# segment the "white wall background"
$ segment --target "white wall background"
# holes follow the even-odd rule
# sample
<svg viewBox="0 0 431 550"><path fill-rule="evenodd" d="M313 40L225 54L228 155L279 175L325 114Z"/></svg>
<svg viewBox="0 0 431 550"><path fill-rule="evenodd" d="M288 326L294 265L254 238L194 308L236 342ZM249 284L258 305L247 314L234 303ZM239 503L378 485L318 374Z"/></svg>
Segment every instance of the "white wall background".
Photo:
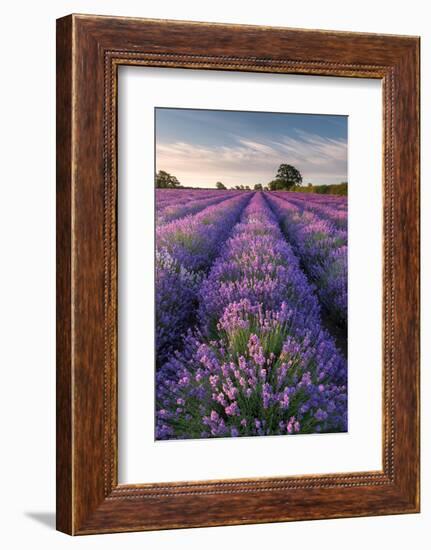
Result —
<svg viewBox="0 0 431 550"><path fill-rule="evenodd" d="M1 473L0 497L1 541L4 548L32 547L48 549L78 548L169 548L206 549L242 547L256 549L269 544L282 547L349 549L385 546L394 550L407 548L426 549L425 539L431 519L430 381L431 340L424 337L422 346L423 430L422 515L309 522L71 538L54 531L55 365L55 19L71 12L273 25L296 27L422 35L422 239L423 244L422 279L422 328L425 336L431 331L431 246L431 169L426 153L431 150L431 124L429 99L431 95L431 34L427 2L390 0L348 3L340 0L303 0L295 2L268 0L253 5L249 0L206 2L195 0L162 0L143 2L136 0L60 0L38 3L16 0L3 5L0 38L2 42L2 79L0 109L1 151L0 247L2 267L0 274L1 393L0 397L1 447L0 463Z"/></svg>

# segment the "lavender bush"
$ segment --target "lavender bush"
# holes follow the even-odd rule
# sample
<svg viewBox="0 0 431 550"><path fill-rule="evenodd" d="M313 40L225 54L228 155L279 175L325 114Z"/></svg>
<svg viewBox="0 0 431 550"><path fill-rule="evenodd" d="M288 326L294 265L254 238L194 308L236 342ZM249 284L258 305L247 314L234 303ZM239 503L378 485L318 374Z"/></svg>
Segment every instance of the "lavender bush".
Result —
<svg viewBox="0 0 431 550"><path fill-rule="evenodd" d="M347 208L343 205L346 201L335 203L332 201L317 200L313 197L302 197L298 198L298 193L292 193L286 192L284 193L273 193L276 197L287 200L292 204L299 207L302 210L310 211L318 217L322 218L329 221L338 229L346 231L347 229Z"/></svg>
<svg viewBox="0 0 431 550"><path fill-rule="evenodd" d="M194 199L179 203L169 203L163 207L156 208L156 224L160 225L168 222L188 215L195 214L214 204L218 204L232 197L232 192L222 192L218 191L216 195L211 194L204 197Z"/></svg>
<svg viewBox="0 0 431 550"><path fill-rule="evenodd" d="M335 227L329 220L320 218L310 210L300 208L293 204L291 200L280 199L277 195L270 194L267 199L271 207L280 219L281 226L286 236L295 248L311 280L315 284L319 298L331 315L334 322L344 327L347 322L347 230Z"/></svg>
<svg viewBox="0 0 431 550"><path fill-rule="evenodd" d="M181 345L181 336L194 321L194 315L197 304L197 292L203 275L220 249L234 224L238 221L241 211L250 199L251 194L239 193L222 203L209 206L194 216L190 215L161 226L156 227L156 263L155 286L156 324L156 354L158 364L162 363L172 351Z"/></svg>

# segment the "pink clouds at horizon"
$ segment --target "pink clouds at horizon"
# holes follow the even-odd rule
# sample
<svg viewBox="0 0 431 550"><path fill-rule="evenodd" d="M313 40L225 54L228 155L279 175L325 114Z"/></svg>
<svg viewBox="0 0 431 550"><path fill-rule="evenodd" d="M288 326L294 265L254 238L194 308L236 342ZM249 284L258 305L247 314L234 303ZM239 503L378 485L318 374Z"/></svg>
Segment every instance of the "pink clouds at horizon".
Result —
<svg viewBox="0 0 431 550"><path fill-rule="evenodd" d="M164 170L176 176L183 185L207 187L215 186L216 181L222 181L226 186L265 184L274 178L280 163L293 164L303 175L303 183L324 184L339 183L347 180L347 140L330 138L298 131L298 138L285 137L281 140L254 140L237 136L235 145L229 147L221 145L211 147L178 141L169 143L157 142L156 147L156 170Z"/></svg>

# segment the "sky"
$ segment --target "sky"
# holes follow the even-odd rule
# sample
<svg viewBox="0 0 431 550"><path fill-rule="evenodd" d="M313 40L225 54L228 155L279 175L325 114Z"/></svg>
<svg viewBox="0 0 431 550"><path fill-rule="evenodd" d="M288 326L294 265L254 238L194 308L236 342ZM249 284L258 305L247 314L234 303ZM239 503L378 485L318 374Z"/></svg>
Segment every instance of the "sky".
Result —
<svg viewBox="0 0 431 550"><path fill-rule="evenodd" d="M266 184L274 178L281 163L291 164L301 172L304 184L332 184L347 181L347 116L210 110L156 108L156 171L163 170L177 177L182 185L197 187L215 187L216 181L221 181L225 186Z"/></svg>

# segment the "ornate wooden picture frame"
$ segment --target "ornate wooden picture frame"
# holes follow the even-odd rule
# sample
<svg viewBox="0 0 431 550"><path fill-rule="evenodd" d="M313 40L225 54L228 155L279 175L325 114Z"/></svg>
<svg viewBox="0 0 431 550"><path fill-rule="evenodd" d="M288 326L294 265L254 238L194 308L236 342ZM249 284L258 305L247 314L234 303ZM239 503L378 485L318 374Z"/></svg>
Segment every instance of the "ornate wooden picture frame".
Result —
<svg viewBox="0 0 431 550"><path fill-rule="evenodd" d="M57 529L69 534L83 534L406 513L419 512L419 38L413 37L125 18L72 15L57 20ZM377 471L287 477L130 485L118 484L117 391L117 69L121 65L312 75L381 79L383 86L383 170L384 233L383 298L383 470Z"/></svg>

